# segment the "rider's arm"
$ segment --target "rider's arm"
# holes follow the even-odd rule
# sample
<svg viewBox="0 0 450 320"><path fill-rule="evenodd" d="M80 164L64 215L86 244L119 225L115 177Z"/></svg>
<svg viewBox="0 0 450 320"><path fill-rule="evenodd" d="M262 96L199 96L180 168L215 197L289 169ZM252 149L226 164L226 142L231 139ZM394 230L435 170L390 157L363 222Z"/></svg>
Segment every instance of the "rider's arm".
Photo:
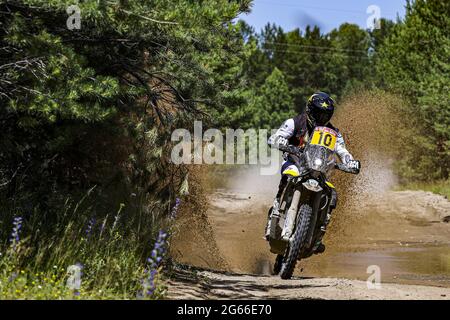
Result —
<svg viewBox="0 0 450 320"><path fill-rule="evenodd" d="M353 160L353 156L350 153L346 148L345 144L344 139L341 133L338 133L337 139L336 142L336 147L335 149L337 154L341 160L342 163L346 164L351 160Z"/></svg>
<svg viewBox="0 0 450 320"><path fill-rule="evenodd" d="M295 124L293 119L287 119L277 131L276 133L271 136L268 140L268 143L271 147L279 149L288 146L288 139L292 137L294 133Z"/></svg>

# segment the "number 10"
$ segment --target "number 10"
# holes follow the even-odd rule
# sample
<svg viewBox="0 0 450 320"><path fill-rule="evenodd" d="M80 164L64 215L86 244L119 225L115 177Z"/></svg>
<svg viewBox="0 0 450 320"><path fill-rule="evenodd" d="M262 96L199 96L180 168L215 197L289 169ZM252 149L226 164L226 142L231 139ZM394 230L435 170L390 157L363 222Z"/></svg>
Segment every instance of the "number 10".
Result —
<svg viewBox="0 0 450 320"><path fill-rule="evenodd" d="M332 137L331 135L327 133L325 134L322 132L320 132L320 137L318 143L320 145L322 144L328 147L330 146L332 141Z"/></svg>

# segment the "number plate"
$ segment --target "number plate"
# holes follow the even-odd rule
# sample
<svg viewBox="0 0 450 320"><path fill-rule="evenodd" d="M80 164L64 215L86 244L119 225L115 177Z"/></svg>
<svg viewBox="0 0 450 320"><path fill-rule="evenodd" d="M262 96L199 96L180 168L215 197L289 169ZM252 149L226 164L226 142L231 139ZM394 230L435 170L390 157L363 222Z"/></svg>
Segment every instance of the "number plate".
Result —
<svg viewBox="0 0 450 320"><path fill-rule="evenodd" d="M336 131L326 127L316 127L313 133L310 144L322 146L334 151L336 143L337 135Z"/></svg>

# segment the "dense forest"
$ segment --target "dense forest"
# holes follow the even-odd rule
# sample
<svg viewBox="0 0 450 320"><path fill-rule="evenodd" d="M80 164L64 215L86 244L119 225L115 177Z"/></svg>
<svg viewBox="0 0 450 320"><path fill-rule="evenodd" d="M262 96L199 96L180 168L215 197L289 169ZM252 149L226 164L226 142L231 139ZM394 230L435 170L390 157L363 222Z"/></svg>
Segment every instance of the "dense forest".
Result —
<svg viewBox="0 0 450 320"><path fill-rule="evenodd" d="M407 2L405 19L396 21L381 20L381 28L369 31L347 22L326 34L315 26L287 31L271 23L259 32L236 17L251 10L251 0L166 1L80 1L81 26L71 30L67 26L71 1L1 0L0 5L0 120L2 130L0 148L0 295L15 297L63 298L74 295L64 284L67 266L81 263L84 272L82 289L74 292L81 297L160 297L164 289L155 285L169 238L161 229L169 230L179 205L190 201L188 167L171 165L169 158L171 148L170 135L175 128L191 129L194 119L219 128L276 128L287 118L302 110L312 92L319 90L331 93L338 101L347 94L363 90L380 90L398 95L404 103L396 112L404 119L408 143L396 167L403 182L449 179L450 149L449 65L450 37L450 2L434 0ZM41 290L29 286L30 282L42 281L41 274L47 279L58 279ZM13 272L16 280L7 282Z"/></svg>

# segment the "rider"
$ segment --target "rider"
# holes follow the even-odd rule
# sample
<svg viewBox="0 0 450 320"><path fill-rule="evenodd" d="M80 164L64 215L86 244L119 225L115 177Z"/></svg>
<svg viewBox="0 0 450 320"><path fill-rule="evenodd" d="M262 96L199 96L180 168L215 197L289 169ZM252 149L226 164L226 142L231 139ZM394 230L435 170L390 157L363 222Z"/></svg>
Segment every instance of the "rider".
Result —
<svg viewBox="0 0 450 320"><path fill-rule="evenodd" d="M330 122L335 108L334 101L327 93L321 92L315 92L309 99L306 106L306 112L299 114L293 118L286 120L274 135L269 138L268 143L271 147L276 148L282 151L288 151L297 148L303 148L310 135L316 126L324 126L334 130L338 133L335 150L342 163L359 171L359 161L354 161L352 156L346 148L342 134ZM280 204L279 201L288 180L288 176L284 173L292 170L299 174L297 166L291 161L288 153L283 154L284 161L281 168L282 176L274 202L272 210L267 224L265 238L269 240L271 216L278 213ZM333 189L332 199L326 222L321 231L325 232L327 224L329 223L331 210L336 207L337 195L336 191ZM315 252L320 253L324 251L326 247L320 242L315 245Z"/></svg>

